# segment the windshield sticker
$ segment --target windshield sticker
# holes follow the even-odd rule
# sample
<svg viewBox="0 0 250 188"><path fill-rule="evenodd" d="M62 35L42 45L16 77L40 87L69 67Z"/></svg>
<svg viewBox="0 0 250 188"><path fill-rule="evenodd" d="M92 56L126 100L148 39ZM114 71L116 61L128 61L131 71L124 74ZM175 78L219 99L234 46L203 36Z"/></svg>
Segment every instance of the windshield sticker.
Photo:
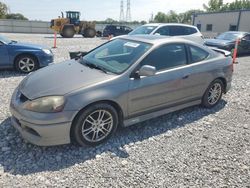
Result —
<svg viewBox="0 0 250 188"><path fill-rule="evenodd" d="M131 42L128 42L123 45L125 46L134 48L138 48L136 47L140 46L140 44Z"/></svg>

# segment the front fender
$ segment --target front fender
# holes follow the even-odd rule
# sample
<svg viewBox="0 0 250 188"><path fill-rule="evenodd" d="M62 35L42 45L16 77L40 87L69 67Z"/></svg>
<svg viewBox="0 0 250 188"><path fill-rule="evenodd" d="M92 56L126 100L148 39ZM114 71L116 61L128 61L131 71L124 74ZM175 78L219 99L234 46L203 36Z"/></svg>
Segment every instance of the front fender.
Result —
<svg viewBox="0 0 250 188"><path fill-rule="evenodd" d="M10 57L10 61L13 62L14 62L14 61L16 58L17 57L20 55L25 54L29 54L37 57L39 62L39 58L38 58L41 54L41 50L37 50L23 49L17 49L15 50L9 50Z"/></svg>
<svg viewBox="0 0 250 188"><path fill-rule="evenodd" d="M75 94L71 94L70 96L66 96L66 100L67 100L64 111L65 110L76 111L79 111L85 107L93 103L95 103L101 101L111 101L119 105L125 117L127 116L127 107L128 101L127 103L128 95L128 82L122 82L124 83L120 83L93 87L88 89L85 89L81 91L79 91Z"/></svg>

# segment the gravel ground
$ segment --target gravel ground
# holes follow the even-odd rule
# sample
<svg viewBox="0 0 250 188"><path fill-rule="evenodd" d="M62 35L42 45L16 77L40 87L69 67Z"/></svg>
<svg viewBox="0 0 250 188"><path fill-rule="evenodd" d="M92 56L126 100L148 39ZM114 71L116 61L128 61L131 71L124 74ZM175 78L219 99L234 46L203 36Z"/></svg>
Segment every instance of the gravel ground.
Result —
<svg viewBox="0 0 250 188"><path fill-rule="evenodd" d="M12 91L25 76L11 71L0 71L0 78L0 187L131 187L246 187L250 188L250 76L250 57L240 57L238 66L236 64L232 89L214 109L204 109L198 106L186 109L144 122L128 128L119 130L107 143L94 148L80 148L73 145L68 145L52 147L39 147L24 142L15 129L11 126L9 117L10 113L8 107ZM72 39L58 39L58 48L54 50L56 63L68 58L68 51L88 50L106 41L101 39L84 39L80 37ZM44 44L50 46L54 43L51 35L5 34L13 39Z"/></svg>

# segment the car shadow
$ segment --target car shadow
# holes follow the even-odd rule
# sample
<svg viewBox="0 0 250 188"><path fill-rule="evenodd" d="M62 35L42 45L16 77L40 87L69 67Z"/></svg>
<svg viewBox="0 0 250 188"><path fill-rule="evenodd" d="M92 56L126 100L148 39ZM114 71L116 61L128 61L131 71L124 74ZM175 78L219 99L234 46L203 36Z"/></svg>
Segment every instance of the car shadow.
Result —
<svg viewBox="0 0 250 188"><path fill-rule="evenodd" d="M129 155L124 146L129 145L146 140L152 137L163 134L171 130L183 127L190 123L194 122L208 115L214 114L224 108L226 104L226 101L222 100L215 108L207 109L196 106L188 108L153 119L149 120L127 128L121 128L105 143L95 147L79 147L73 144L49 147L40 147L27 143L21 138L19 134L11 125L10 118L8 118L0 124L0 148L2 148L0 156L0 164L4 169L4 171L15 175L19 174L24 175L46 171L55 171L69 167L96 158L96 156L104 153L112 158L112 157L127 158Z"/></svg>
<svg viewBox="0 0 250 188"><path fill-rule="evenodd" d="M71 38L65 38L57 35L57 39L73 39ZM46 36L43 38L50 39L54 39L54 36ZM72 38L85 38L82 36L75 36Z"/></svg>
<svg viewBox="0 0 250 188"><path fill-rule="evenodd" d="M3 69L1 70L0 71L0 78L6 78L17 77L21 77L26 76L29 74L21 73L20 73L13 69Z"/></svg>

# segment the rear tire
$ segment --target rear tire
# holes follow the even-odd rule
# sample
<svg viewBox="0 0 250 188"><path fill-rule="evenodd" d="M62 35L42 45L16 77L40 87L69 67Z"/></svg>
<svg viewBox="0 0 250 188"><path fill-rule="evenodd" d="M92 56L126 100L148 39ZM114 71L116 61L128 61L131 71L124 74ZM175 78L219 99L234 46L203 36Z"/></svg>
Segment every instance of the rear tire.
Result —
<svg viewBox="0 0 250 188"><path fill-rule="evenodd" d="M29 73L38 69L39 67L38 61L37 58L31 55L22 55L18 57L17 57L15 61L15 66L16 70L22 73Z"/></svg>
<svg viewBox="0 0 250 188"><path fill-rule="evenodd" d="M85 30L84 28L83 35L84 37L88 38L92 38L96 36L96 30L92 28L86 28Z"/></svg>
<svg viewBox="0 0 250 188"><path fill-rule="evenodd" d="M224 91L225 87L223 83L220 79L216 79L210 84L205 93L203 96L202 101L202 106L206 108L211 108L217 105L219 102L221 98Z"/></svg>
<svg viewBox="0 0 250 188"><path fill-rule="evenodd" d="M98 103L100 104L95 104L83 110L76 118L72 125L72 127L71 134L78 145L83 146L87 145L94 146L98 145L104 142L116 131L118 124L118 116L117 112L114 107L108 104L104 103Z"/></svg>
<svg viewBox="0 0 250 188"><path fill-rule="evenodd" d="M64 27L61 33L60 33L62 37L67 38L73 38L74 34L75 36L75 31L73 27L71 26L64 26Z"/></svg>

